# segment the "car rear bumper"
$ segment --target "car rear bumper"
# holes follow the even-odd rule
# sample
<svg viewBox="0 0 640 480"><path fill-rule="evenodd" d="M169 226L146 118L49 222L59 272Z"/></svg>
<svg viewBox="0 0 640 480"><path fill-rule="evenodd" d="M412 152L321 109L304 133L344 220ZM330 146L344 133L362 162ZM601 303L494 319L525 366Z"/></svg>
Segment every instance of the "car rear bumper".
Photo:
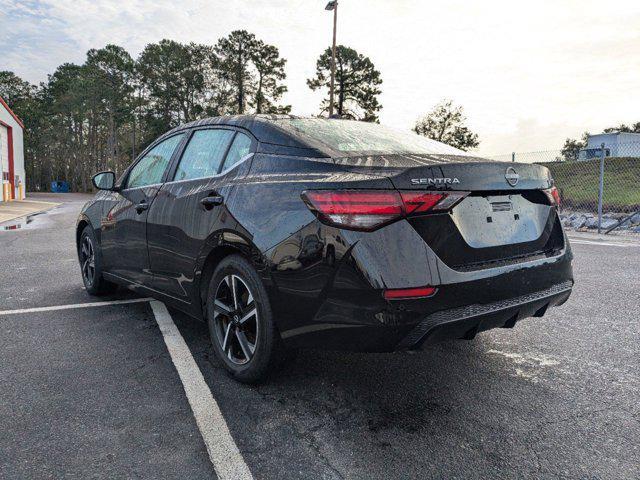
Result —
<svg viewBox="0 0 640 480"><path fill-rule="evenodd" d="M358 282L359 275L348 269L337 275L330 290L326 291L312 319L307 320L297 317L298 322L279 325L283 341L289 346L296 348L316 348L334 350L381 352L416 349L440 341L450 339L470 339L480 332L499 327L510 328L523 318L543 316L549 308L563 303L569 298L573 285L570 250L565 250L560 256L522 264L475 272L453 272L448 284L441 283L436 294L428 298L391 301L384 300L380 289L375 289ZM441 274L448 272L439 269Z"/></svg>
<svg viewBox="0 0 640 480"><path fill-rule="evenodd" d="M294 347L364 352L388 352L402 350L415 350L441 341L459 339L473 339L476 334L495 328L512 328L521 320L531 317L543 317L549 308L560 305L567 301L572 291L573 281L567 281L544 290L529 294L485 304L473 304L461 307L442 310L425 316L416 323L408 324L402 322L402 317L388 312L375 314L378 320L377 324L354 323L353 318L349 319L331 314L331 321L313 322L305 326L282 332L282 338L287 346ZM391 319L396 319L397 323L393 325Z"/></svg>
<svg viewBox="0 0 640 480"><path fill-rule="evenodd" d="M414 349L440 341L450 339L473 339L477 333L494 328L513 328L518 320L530 317L542 317L550 307L563 304L570 296L574 282L569 280L540 291L486 304L475 304L437 312L429 315L411 330L397 345L396 349Z"/></svg>

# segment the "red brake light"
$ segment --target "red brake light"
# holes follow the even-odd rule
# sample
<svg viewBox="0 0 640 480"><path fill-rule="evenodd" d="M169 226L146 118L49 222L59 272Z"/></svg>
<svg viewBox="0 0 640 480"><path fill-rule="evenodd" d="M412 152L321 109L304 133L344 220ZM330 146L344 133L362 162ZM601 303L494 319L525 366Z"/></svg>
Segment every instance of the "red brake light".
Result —
<svg viewBox="0 0 640 480"><path fill-rule="evenodd" d="M344 228L359 230L372 230L382 225L401 217L403 212L402 201L397 191L367 191L363 190L325 191L305 191L301 196L312 211L316 212L321 220L326 223L340 226Z"/></svg>
<svg viewBox="0 0 640 480"><path fill-rule="evenodd" d="M391 300L406 299L417 298L430 297L434 295L437 291L436 287L427 286L423 287L414 288L398 289L390 289L384 290L383 295L386 300Z"/></svg>
<svg viewBox="0 0 640 480"><path fill-rule="evenodd" d="M551 205L559 207L560 205L560 195L558 190L554 185L554 187L544 190L544 192L548 198L551 204Z"/></svg>
<svg viewBox="0 0 640 480"><path fill-rule="evenodd" d="M311 190L302 193L302 198L308 206L323 222L348 229L370 231L409 215L424 213L430 211L444 211L451 208L466 196L469 192L434 192L378 190Z"/></svg>

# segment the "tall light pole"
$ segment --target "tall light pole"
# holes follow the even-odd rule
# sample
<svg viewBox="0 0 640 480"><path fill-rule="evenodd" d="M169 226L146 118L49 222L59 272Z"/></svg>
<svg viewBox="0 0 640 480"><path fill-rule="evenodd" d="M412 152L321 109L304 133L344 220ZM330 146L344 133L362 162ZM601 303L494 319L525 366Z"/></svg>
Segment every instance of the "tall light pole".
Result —
<svg viewBox="0 0 640 480"><path fill-rule="evenodd" d="M334 14L333 21L333 31L332 54L331 68L330 91L329 114L330 119L333 115L334 109L334 95L335 73L336 42L337 13L338 5L338 0L328 1L325 10L329 11L333 10Z"/></svg>

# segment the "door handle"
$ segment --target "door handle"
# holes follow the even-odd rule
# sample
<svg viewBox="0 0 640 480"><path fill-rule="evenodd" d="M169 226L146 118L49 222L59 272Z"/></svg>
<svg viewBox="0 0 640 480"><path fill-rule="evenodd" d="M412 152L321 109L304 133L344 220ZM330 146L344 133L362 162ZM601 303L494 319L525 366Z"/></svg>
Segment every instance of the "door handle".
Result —
<svg viewBox="0 0 640 480"><path fill-rule="evenodd" d="M214 194L201 199L200 203L206 210L210 210L214 207L220 205L222 205L223 201L223 197L219 195Z"/></svg>
<svg viewBox="0 0 640 480"><path fill-rule="evenodd" d="M149 208L149 204L144 199L139 203L137 204L135 208L137 213L140 214Z"/></svg>

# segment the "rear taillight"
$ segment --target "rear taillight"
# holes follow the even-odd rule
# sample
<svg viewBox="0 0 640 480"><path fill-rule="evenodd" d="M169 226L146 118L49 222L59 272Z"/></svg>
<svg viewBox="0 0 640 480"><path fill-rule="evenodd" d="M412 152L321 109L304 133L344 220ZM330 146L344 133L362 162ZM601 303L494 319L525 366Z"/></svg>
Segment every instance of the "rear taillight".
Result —
<svg viewBox="0 0 640 480"><path fill-rule="evenodd" d="M554 187L547 189L543 190L547 197L551 205L554 206L560 207L560 196L559 192L555 186Z"/></svg>
<svg viewBox="0 0 640 480"><path fill-rule="evenodd" d="M445 192L394 191L386 190L309 190L302 193L302 198L311 210L325 223L348 229L370 231L409 215L417 215L429 212L440 212L450 210L469 193L455 191Z"/></svg>
<svg viewBox="0 0 640 480"><path fill-rule="evenodd" d="M302 194L303 199L312 211L314 211L323 222L355 230L371 230L400 218L403 214L403 208L402 201L398 193L393 191L322 191L307 191Z"/></svg>
<svg viewBox="0 0 640 480"><path fill-rule="evenodd" d="M386 300L395 300L432 297L437 291L436 287L426 286L424 287L411 288L397 289L387 289L383 291L383 295Z"/></svg>

